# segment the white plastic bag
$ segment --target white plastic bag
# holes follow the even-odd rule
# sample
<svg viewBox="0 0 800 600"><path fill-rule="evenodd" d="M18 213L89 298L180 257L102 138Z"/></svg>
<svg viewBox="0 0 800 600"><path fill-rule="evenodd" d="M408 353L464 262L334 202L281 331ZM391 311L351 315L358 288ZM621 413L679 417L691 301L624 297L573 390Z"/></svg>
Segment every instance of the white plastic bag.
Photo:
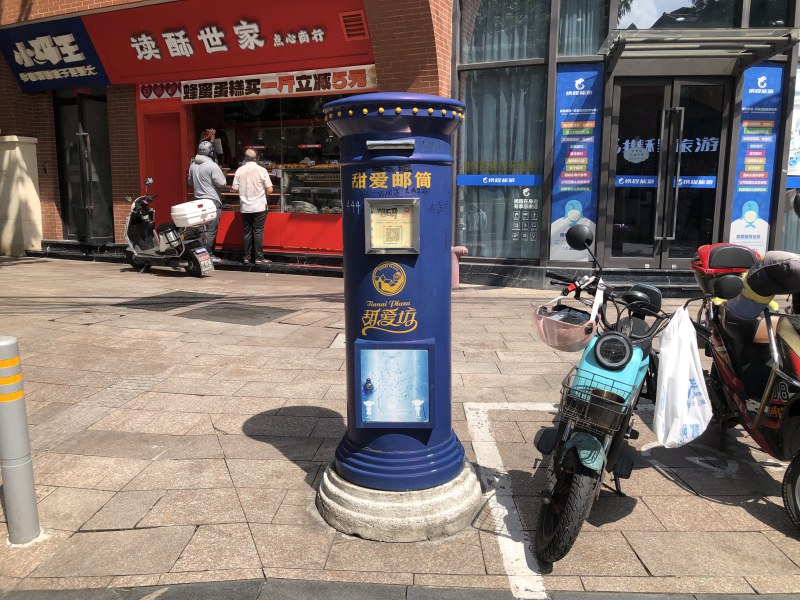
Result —
<svg viewBox="0 0 800 600"><path fill-rule="evenodd" d="M703 433L711 419L712 412L696 342L696 334L689 315L685 308L680 308L660 335L660 346L655 411L653 428L659 442L666 447L679 447L697 438Z"/></svg>

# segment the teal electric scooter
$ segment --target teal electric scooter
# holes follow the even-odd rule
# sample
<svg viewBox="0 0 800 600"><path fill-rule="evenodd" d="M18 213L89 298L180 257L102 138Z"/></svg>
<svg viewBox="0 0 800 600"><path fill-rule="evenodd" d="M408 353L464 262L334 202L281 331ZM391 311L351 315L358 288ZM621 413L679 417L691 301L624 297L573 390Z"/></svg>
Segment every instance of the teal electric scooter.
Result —
<svg viewBox="0 0 800 600"><path fill-rule="evenodd" d="M555 426L542 431L536 441L536 448L545 456L551 456L534 545L535 555L545 568L566 555L572 547L599 493L604 473L611 472L617 493L623 495L619 482L631 476L634 464L632 452L624 442L639 435L633 428L633 412L642 394L655 400L657 357L652 347L653 338L668 322L670 317L661 310L662 293L657 287L639 284L615 290L603 283L602 270L591 250L594 235L586 225L574 225L566 234L567 243L575 250L588 250L595 262L593 273L576 280L556 273L547 272L552 284L567 284L560 296L549 303L535 307L534 316L539 339L555 349L563 351L583 351L580 360L563 381L561 401ZM584 305L591 305L591 312L569 306L562 301L571 296Z"/></svg>

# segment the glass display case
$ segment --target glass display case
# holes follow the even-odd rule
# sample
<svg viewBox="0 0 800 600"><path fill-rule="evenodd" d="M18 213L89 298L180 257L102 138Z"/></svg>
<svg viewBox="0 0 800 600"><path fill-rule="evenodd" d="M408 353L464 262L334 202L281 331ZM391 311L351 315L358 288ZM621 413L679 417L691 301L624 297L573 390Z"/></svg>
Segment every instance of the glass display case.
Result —
<svg viewBox="0 0 800 600"><path fill-rule="evenodd" d="M269 172L273 187L272 192L268 197L268 212L283 212L280 173L275 174L273 169L268 165L263 165ZM222 202L222 209L237 212L240 210L240 202L238 192L229 190L221 192ZM228 187L232 185L235 174L235 170L223 168L223 172L226 176L226 180Z"/></svg>
<svg viewBox="0 0 800 600"><path fill-rule="evenodd" d="M276 177L280 179L280 186L282 197L283 211L289 213L312 214L342 214L342 205L339 168L334 166L327 165L323 167L273 169Z"/></svg>
<svg viewBox="0 0 800 600"><path fill-rule="evenodd" d="M263 165L268 169L273 186L273 190L268 199L268 211L272 213L279 212L299 214L342 214L342 207L339 166L332 165L318 166L304 166L299 168L270 165ZM238 193L231 191L222 192L223 210L239 212L239 200ZM235 171L228 171L226 175L228 185L232 184Z"/></svg>

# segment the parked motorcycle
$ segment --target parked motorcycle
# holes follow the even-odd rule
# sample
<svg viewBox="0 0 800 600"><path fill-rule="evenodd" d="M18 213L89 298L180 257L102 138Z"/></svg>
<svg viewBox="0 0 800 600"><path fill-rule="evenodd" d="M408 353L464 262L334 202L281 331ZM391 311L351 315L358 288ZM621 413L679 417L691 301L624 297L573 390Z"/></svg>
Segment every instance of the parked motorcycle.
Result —
<svg viewBox="0 0 800 600"><path fill-rule="evenodd" d="M563 379L561 401L555 426L541 431L534 445L544 455L551 455L534 544L535 554L540 563L548 564L563 558L572 547L599 493L605 472L612 474L617 494L623 495L620 481L631 476L635 460L625 440L639 438L634 425L633 412L641 396L655 398L657 367L657 359L652 347L652 339L670 319L661 309L662 294L658 288L638 283L625 289L613 289L602 281L602 269L592 253L595 264L592 274L575 280L547 271L552 284L567 284L559 297L547 304L534 307L534 318L539 339L555 349L563 351L583 351L578 365ZM573 225L565 236L570 247L577 250L591 249L593 237L590 229L584 225ZM590 313L564 304L562 300L569 295L592 308ZM582 294L593 296L593 301L581 298Z"/></svg>
<svg viewBox="0 0 800 600"><path fill-rule="evenodd" d="M211 201L198 201L185 203L173 206L171 210L172 222L155 225L155 210L150 206L157 195L149 195L149 188L153 183L153 179L149 177L145 181L145 194L132 200L131 210L125 222L125 239L127 246L125 253L125 261L135 269L142 271L148 270L153 266L167 266L177 270L182 268L191 275L201 277L211 275L214 269L210 256L204 245L203 237L205 224L213 220L216 215L216 206Z"/></svg>
<svg viewBox="0 0 800 600"><path fill-rule="evenodd" d="M701 346L713 360L712 366L704 372L714 415L722 430L721 444L725 444L727 428L741 425L764 452L781 461L790 461L782 483L783 500L786 510L794 524L800 528L800 313L800 256L783 252L768 252L762 260L748 247L724 243L699 247L692 265L698 284L708 295L704 297L695 325ZM772 294L793 294L789 314L777 312L769 303ZM743 291L724 304L711 297L720 285L737 286Z"/></svg>

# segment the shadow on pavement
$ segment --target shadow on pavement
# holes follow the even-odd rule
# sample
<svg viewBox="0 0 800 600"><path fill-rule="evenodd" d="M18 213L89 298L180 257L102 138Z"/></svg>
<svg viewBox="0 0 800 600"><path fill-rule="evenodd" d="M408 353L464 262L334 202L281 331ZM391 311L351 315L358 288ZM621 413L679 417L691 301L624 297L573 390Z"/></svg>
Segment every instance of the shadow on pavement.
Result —
<svg viewBox="0 0 800 600"><path fill-rule="evenodd" d="M309 405L295 405L262 412L246 420L242 427L243 433L251 439L267 444L279 451L284 458L293 462L306 472L305 479L308 485L316 490L323 470L334 458L335 449L347 429L342 415L330 409Z"/></svg>

